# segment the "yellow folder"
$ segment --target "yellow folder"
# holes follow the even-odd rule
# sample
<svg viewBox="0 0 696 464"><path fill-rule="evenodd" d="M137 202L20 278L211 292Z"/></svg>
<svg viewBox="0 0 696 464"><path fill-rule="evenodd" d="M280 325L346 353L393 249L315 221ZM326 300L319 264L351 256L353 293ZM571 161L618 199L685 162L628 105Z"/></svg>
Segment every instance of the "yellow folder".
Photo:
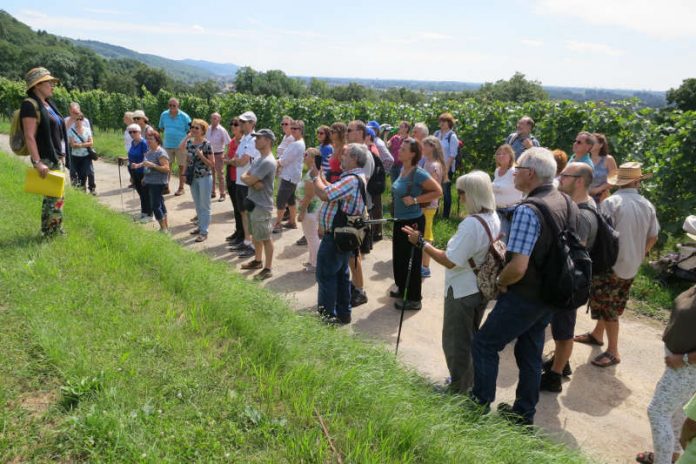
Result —
<svg viewBox="0 0 696 464"><path fill-rule="evenodd" d="M28 168L23 191L30 193L34 193L50 197L60 198L64 196L65 178L65 174L60 171L49 171L45 178L41 178L37 170L33 168Z"/></svg>

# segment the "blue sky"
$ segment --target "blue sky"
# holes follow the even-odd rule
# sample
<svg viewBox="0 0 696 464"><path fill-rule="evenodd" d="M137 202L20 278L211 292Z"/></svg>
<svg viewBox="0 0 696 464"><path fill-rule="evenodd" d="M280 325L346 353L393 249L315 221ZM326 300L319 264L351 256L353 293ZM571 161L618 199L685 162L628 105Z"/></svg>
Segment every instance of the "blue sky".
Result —
<svg viewBox="0 0 696 464"><path fill-rule="evenodd" d="M444 2L378 1L317 2L264 0L259 2L133 1L67 1L63 2L4 0L2 8L29 26L68 37L97 40L174 59L190 58L247 65L259 70L280 69L291 75L439 80L483 82L507 79L517 70L548 85L663 90L680 85L684 78L696 77L696 0L503 0Z"/></svg>

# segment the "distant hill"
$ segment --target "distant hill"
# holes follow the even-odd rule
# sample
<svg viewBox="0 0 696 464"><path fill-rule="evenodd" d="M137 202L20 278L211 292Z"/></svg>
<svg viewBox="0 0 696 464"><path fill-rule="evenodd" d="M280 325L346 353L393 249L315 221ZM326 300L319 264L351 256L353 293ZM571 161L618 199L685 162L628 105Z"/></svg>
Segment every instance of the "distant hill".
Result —
<svg viewBox="0 0 696 464"><path fill-rule="evenodd" d="M218 76L229 80L233 80L239 68L238 65L230 63L219 63L202 60L184 59L177 62L196 67L207 71Z"/></svg>

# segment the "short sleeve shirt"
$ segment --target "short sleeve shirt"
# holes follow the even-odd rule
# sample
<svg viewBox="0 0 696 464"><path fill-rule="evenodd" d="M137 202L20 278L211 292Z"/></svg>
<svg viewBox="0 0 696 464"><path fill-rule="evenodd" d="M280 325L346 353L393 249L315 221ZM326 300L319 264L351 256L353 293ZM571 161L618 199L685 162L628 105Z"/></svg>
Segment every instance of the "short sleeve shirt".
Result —
<svg viewBox="0 0 696 464"><path fill-rule="evenodd" d="M300 182L302 174L302 168L305 148L305 144L304 140L299 140L291 143L286 149L281 157L279 157L282 167L280 174L281 179L283 179L296 185Z"/></svg>
<svg viewBox="0 0 696 464"><path fill-rule="evenodd" d="M255 137L251 136L251 134L248 134L243 136L239 143L236 153L237 158L241 158L246 155L251 156L251 161L243 166L238 166L236 169L237 177L236 184L242 186L247 186L240 178L246 173L247 173L253 161L259 158L260 154L255 145Z"/></svg>
<svg viewBox="0 0 696 464"><path fill-rule="evenodd" d="M211 146L209 142L205 141L199 144L195 144L190 138L186 145L186 149L188 156L189 165L193 164L193 178L200 178L208 176L212 174L211 169L197 156L197 150L200 149L206 157L213 154Z"/></svg>
<svg viewBox="0 0 696 464"><path fill-rule="evenodd" d="M520 254L526 256L531 256L535 245L541 233L541 226L538 217L530 207L523 205L516 207L513 215L509 237L507 245L507 251Z"/></svg>
<svg viewBox="0 0 696 464"><path fill-rule="evenodd" d="M88 141L92 135L90 129L86 127L83 127L82 131L78 136L77 128L74 126L68 130L68 138L71 143L84 143ZM78 148L72 148L72 156L77 157L84 157L88 156L88 149L83 147Z"/></svg>
<svg viewBox="0 0 696 464"><path fill-rule="evenodd" d="M583 208L579 208L580 214L578 220L578 231L577 229L578 236L581 242L584 242L587 249L591 249L593 247L596 237L598 226L597 218L594 212ZM590 198L589 204L591 208L596 208L593 200Z"/></svg>
<svg viewBox="0 0 696 464"><path fill-rule="evenodd" d="M231 139L226 129L219 125L216 128L211 125L208 129L206 133L206 138L210 143L214 154L215 153L222 153L224 149L225 145L229 144Z"/></svg>
<svg viewBox="0 0 696 464"><path fill-rule="evenodd" d="M258 178L262 181L263 185L262 189L257 190L249 186L248 193L248 198L256 204L256 207L269 211L273 211L273 199L274 183L276 167L276 161L272 153L266 156L258 158L254 161L249 169L248 174Z"/></svg>
<svg viewBox="0 0 696 464"><path fill-rule="evenodd" d="M186 136L189 130L191 122L191 118L184 112L180 110L178 111L176 116L172 117L168 109L162 112L158 126L160 129L164 130L164 138L163 142L164 148L169 149L177 148Z"/></svg>
<svg viewBox="0 0 696 464"><path fill-rule="evenodd" d="M408 196L416 197L423 192L423 183L431 178L427 171L420 167L416 167L405 176L401 175L392 186L392 193L394 200L394 209L395 217L399 219L414 219L422 216L422 210L418 204L406 206L402 199L403 197Z"/></svg>

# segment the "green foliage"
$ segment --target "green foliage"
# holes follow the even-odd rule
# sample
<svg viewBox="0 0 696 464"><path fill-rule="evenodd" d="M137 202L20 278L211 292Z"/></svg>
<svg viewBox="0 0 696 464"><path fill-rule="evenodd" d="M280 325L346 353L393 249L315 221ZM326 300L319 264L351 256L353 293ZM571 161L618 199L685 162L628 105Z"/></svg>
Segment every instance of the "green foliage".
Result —
<svg viewBox="0 0 696 464"><path fill-rule="evenodd" d="M676 105L680 109L687 111L692 111L696 110L696 78L683 79L682 85L676 89L671 89L667 92L666 97L668 103Z"/></svg>
<svg viewBox="0 0 696 464"><path fill-rule="evenodd" d="M524 74L517 72L508 80L499 80L494 83L484 83L477 93L478 97L485 99L511 102L522 103L548 99L548 94L544 91L540 82L527 80Z"/></svg>

